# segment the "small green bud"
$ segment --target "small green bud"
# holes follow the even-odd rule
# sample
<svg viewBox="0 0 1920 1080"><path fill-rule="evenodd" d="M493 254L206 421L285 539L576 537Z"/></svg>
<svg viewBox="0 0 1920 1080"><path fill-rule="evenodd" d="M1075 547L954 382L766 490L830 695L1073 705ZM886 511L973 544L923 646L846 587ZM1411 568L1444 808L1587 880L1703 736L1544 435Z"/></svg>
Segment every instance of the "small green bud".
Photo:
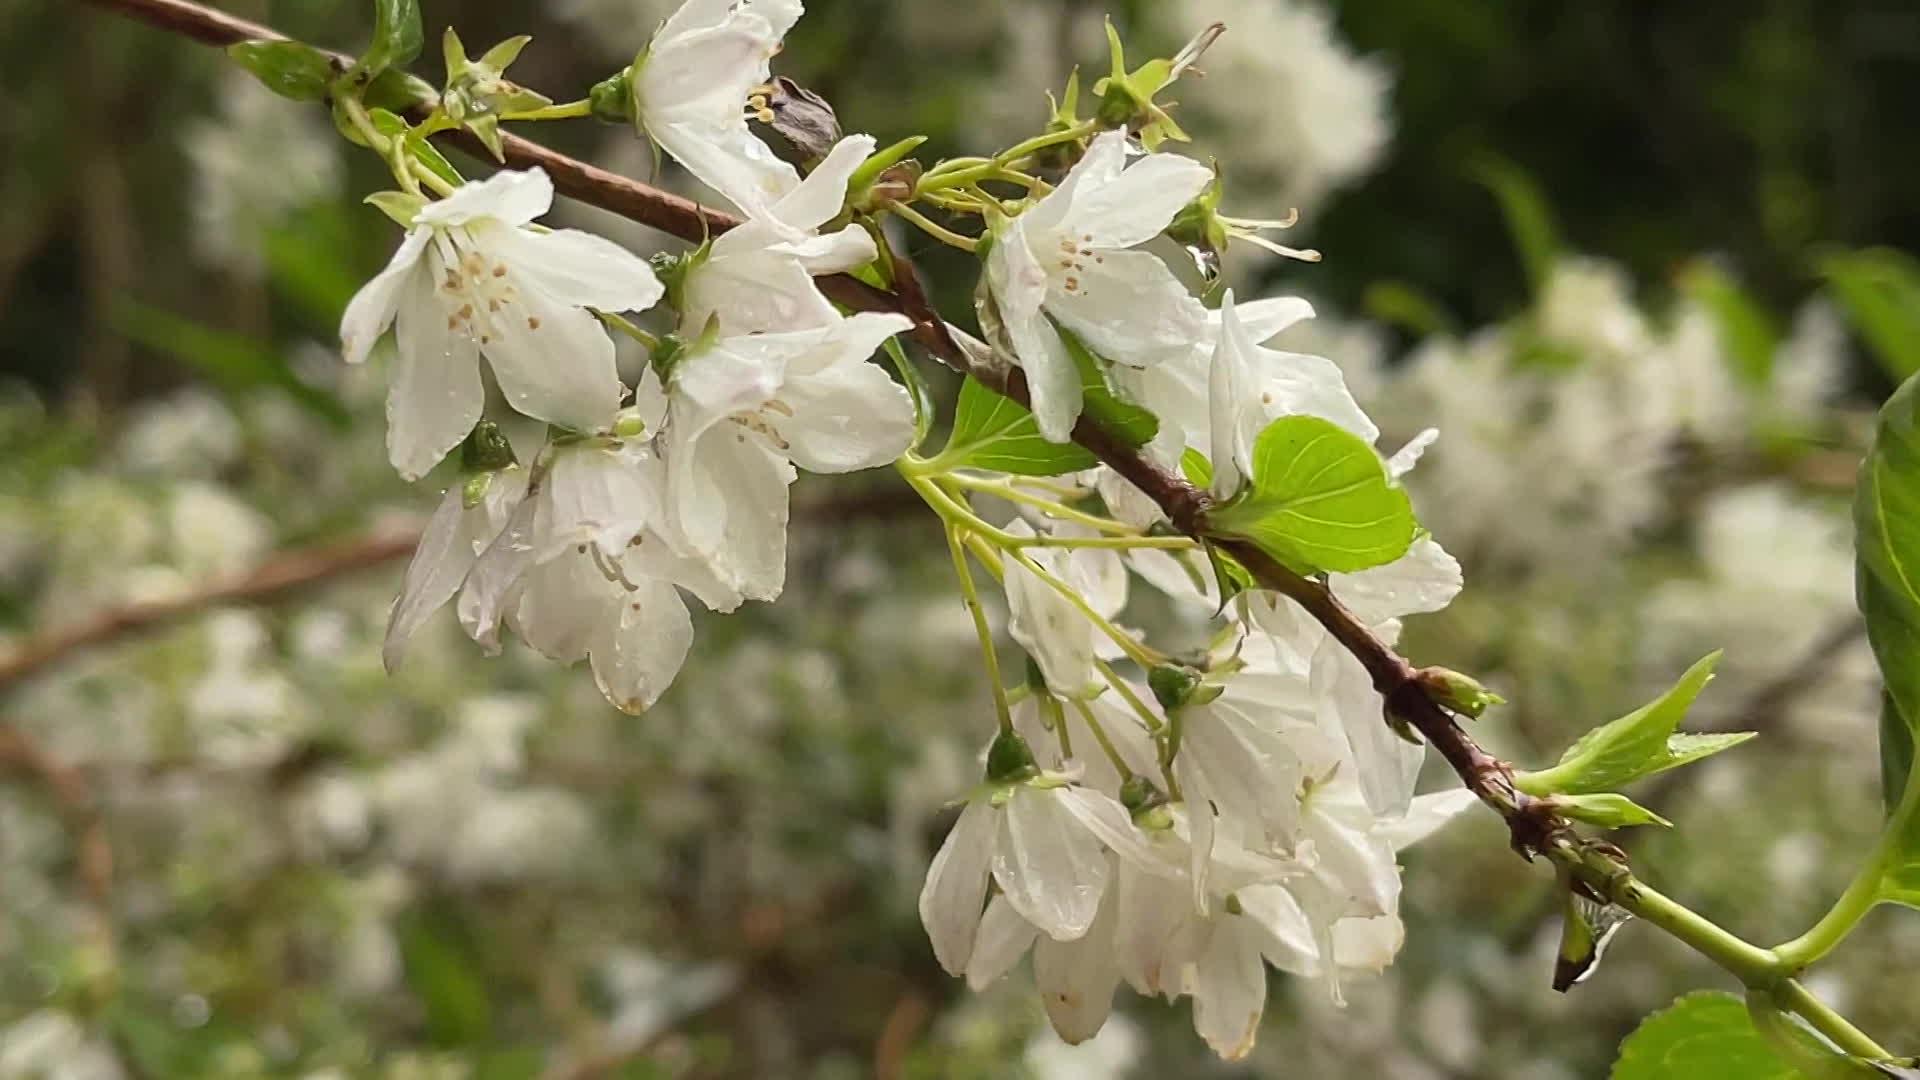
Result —
<svg viewBox="0 0 1920 1080"><path fill-rule="evenodd" d="M470 473L492 472L511 467L517 463L511 444L496 423L483 419L476 424L462 445L461 463L463 471Z"/></svg>
<svg viewBox="0 0 1920 1080"><path fill-rule="evenodd" d="M1135 813L1149 806L1157 799L1165 801L1151 781L1141 775L1134 775L1124 782L1120 790L1120 801L1130 814Z"/></svg>
<svg viewBox="0 0 1920 1080"><path fill-rule="evenodd" d="M1152 693L1165 710L1171 712L1187 704L1200 682L1200 673L1183 665L1166 664L1154 667L1149 673L1148 682Z"/></svg>
<svg viewBox="0 0 1920 1080"><path fill-rule="evenodd" d="M1151 152L1166 140L1189 141L1188 137L1163 106L1155 102L1155 98L1183 74L1225 29L1218 22L1205 29L1173 58L1149 60L1132 71L1127 71L1123 45L1110 19L1106 26L1110 49L1111 69L1109 75L1095 84L1092 89L1099 99L1094 118L1109 129L1126 128L1137 133L1144 146Z"/></svg>
<svg viewBox="0 0 1920 1080"><path fill-rule="evenodd" d="M1228 914L1237 915L1244 914L1244 909L1236 893L1230 893L1225 898L1223 906Z"/></svg>
<svg viewBox="0 0 1920 1080"><path fill-rule="evenodd" d="M1026 741L1014 731L1002 730L997 734L988 751L986 766L986 778L993 783L1013 783L1030 779L1039 773L1033 755Z"/></svg>
<svg viewBox="0 0 1920 1080"><path fill-rule="evenodd" d="M366 196L363 201L379 209L392 220L404 228L411 228L417 215L426 206L426 200L420 195L398 191L379 191Z"/></svg>
<svg viewBox="0 0 1920 1080"><path fill-rule="evenodd" d="M629 407L618 414L611 430L614 436L621 439L636 438L644 434L648 425L635 407Z"/></svg>
<svg viewBox="0 0 1920 1080"><path fill-rule="evenodd" d="M1672 828L1672 823L1618 793L1593 793L1574 795L1556 795L1540 800L1568 818L1609 829L1648 825Z"/></svg>
<svg viewBox="0 0 1920 1080"><path fill-rule="evenodd" d="M668 334L662 336L652 351L650 362L663 384L670 382L674 370L687 353L687 342L676 334Z"/></svg>
<svg viewBox="0 0 1920 1080"><path fill-rule="evenodd" d="M594 85L588 95L592 116L604 122L623 124L636 122L636 112L631 79L632 68L627 68Z"/></svg>
<svg viewBox="0 0 1920 1080"><path fill-rule="evenodd" d="M1442 667L1426 667L1416 673L1416 678L1423 688L1436 702L1461 715L1477 719L1491 706L1505 704L1506 700L1471 677L1459 672Z"/></svg>
<svg viewBox="0 0 1920 1080"><path fill-rule="evenodd" d="M467 477L463 483L462 492L462 506L470 510L476 507L482 502L491 486L495 473L491 472L480 472Z"/></svg>

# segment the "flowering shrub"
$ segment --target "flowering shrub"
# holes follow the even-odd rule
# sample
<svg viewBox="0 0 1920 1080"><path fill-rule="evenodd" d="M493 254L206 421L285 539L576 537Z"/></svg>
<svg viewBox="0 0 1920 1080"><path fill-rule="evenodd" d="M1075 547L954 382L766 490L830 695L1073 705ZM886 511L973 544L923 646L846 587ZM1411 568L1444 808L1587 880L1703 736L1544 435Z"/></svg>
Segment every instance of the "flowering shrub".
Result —
<svg viewBox="0 0 1920 1080"><path fill-rule="evenodd" d="M233 27L183 3L160 8L232 38L231 56L276 93L329 106L340 135L378 156L395 184L366 198L402 228L392 260L345 305L340 353L385 375L386 460L401 478L445 481L385 622L382 682L352 646L365 604L301 623L291 644L353 692L331 692L396 723L447 690L441 608L488 654L512 637L562 664L586 660L599 695L652 727L675 682L795 680L807 694L833 683L790 635L784 655L700 667L702 649L788 592L790 489L806 475L891 468L938 522L966 623L873 631L976 645L991 707L953 709L966 744L938 792L878 770L902 801L960 806L924 875L917 910L936 962L976 991L992 988L1027 955L1047 1022L1069 1044L1096 1037L1120 990L1190 1002L1192 1030L1222 1059L1254 1053L1274 967L1341 1005L1352 981L1384 972L1405 944L1399 853L1479 803L1500 816L1518 853L1553 865L1565 918L1556 987L1585 979L1622 920L1639 917L1737 977L1747 994L1688 996L1627 1039L1615 1076L1669 1076L1685 1043L1821 1075L1901 1075L1895 1057L1801 981L1877 902L1915 903L1910 643L1920 601L1904 569L1913 554L1912 388L1887 405L1856 503L1862 605L1887 689L1888 820L1876 854L1835 907L1801 938L1763 950L1653 890L1597 831L1669 823L1616 789L1737 747L1746 733L1678 730L1718 659L1662 670L1663 692L1529 772L1486 752L1466 727L1507 702L1471 675L1409 663L1393 646L1414 616L1449 617L1469 566L1607 565L1670 514L1669 449L1737 454L1763 433L1824 422L1834 357L1830 316L1815 307L1738 387L1722 315L1699 299L1656 327L1604 266L1560 260L1528 317L1459 342L1438 336L1398 369L1281 346L1317 334L1304 299L1248 296L1220 281L1224 260L1246 248L1314 260L1265 236L1292 220L1230 217L1223 174L1177 151L1190 138L1170 97L1221 34L1214 25L1174 57L1134 62L1111 25L1106 75L1062 87L1045 128L992 155L920 162L919 141L842 135L829 105L770 71L798 0L687 0L629 64L563 105L507 79L524 37L471 57L450 29L439 90L403 73L424 42L415 4L382 0L369 49L353 61ZM213 620L182 718L196 755L292 787L284 842L245 848L243 823L193 822L240 880L290 855L365 852L443 883L624 881L591 873L598 824L568 784L531 778L526 745L588 728L573 682L503 662L522 693L468 695L436 739L372 770L351 767L365 715L304 716L257 620L235 612ZM1760 600L1727 535L1782 519L1831 563L1836 540L1815 511L1758 485L1713 495L1700 516L1712 573L1647 593L1674 650L1760 624L1794 600L1831 610L1831 589L1774 579ZM405 969L459 981L457 932L420 920L396 927L410 882L378 867L341 879L336 989L379 994ZM590 118L625 126L730 203L739 216L708 211L505 135L513 125ZM215 487L173 492L173 565L187 571L259 556L273 527ZM644 1044L676 1016L732 992L737 969L686 970L666 995L644 959L612 956L604 974L655 1013L609 1026L616 1050ZM977 257L973 335L936 311L897 239L906 229ZM671 231L696 247L647 261L591 231L543 225L557 188ZM0 1063L62 1060L114 1076L113 1056L64 1012L43 1011L11 1030ZM232 456L231 416L194 423L188 404L128 436L135 460ZM133 561L153 545L138 492L100 491L78 500ZM490 1020L443 986L426 1021L454 1041L483 1038ZM911 346L964 375L945 433ZM1689 616L1718 585L1756 604L1737 626ZM33 683L39 713L84 708L85 680ZM493 155L507 167L471 180L442 155L435 137ZM1366 131L1321 174L1295 177L1304 201L1365 158ZM1539 474L1522 504L1481 477L1517 459ZM95 924L90 964L111 963L112 930ZM1430 755L1453 780L1419 793ZM786 785L784 771L740 770L757 784ZM24 741L14 756L58 781ZM704 745L671 756L765 752ZM143 771L164 755L122 746ZM1143 603L1177 614L1135 625ZM347 1051L300 1065L351 1067ZM1184 244L1193 268L1161 257Z"/></svg>

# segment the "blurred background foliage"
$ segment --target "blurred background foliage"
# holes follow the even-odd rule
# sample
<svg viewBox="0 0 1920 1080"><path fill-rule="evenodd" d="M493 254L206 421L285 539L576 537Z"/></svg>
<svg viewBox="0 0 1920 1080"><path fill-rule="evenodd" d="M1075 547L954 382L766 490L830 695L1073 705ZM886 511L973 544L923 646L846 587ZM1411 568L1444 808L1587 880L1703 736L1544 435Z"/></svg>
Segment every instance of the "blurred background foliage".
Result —
<svg viewBox="0 0 1920 1080"><path fill-rule="evenodd" d="M1750 937L1774 941L1804 928L1839 888L1878 822L1873 670L1853 617L1847 498L1871 408L1895 379L1920 368L1920 151L1904 115L1920 72L1920 11L1899 0L1680 5L1418 2L814 0L776 67L833 100L848 130L931 135L930 153L987 151L1033 133L1073 62L1102 71L1101 15L1166 51L1215 18L1231 28L1182 97L1198 153L1221 157L1232 208L1303 219L1284 239L1325 252L1317 266L1231 256L1232 281L1313 296L1323 315L1292 342L1336 358L1393 441L1432 423L1443 435L1412 481L1423 518L1467 566L1463 600L1407 631L1410 655L1479 673L1515 703L1481 724L1495 750L1529 764L1650 695L1710 648L1729 654L1695 721L1765 731L1742 751L1639 794L1681 829L1631 843L1650 880ZM1131 1001L1097 1042L1070 1052L1047 1034L1024 976L976 997L937 971L911 907L928 851L977 753L985 698L934 530L884 475L803 486L788 596L738 619L705 621L688 673L644 720L609 711L586 679L516 649L488 662L444 623L396 679L379 671L378 636L399 570L393 562L271 607L227 609L67 662L0 696L0 1077L1010 1076L1234 1074L1204 1060L1181 1006ZM168 598L294 550L415 527L428 497L395 481L383 462L379 372L343 370L332 347L340 307L394 243L390 224L357 201L384 177L332 137L323 117L257 91L209 51L70 3L0 9L0 58L14 91L0 102L0 651L135 599ZM1403 960L1336 1011L1316 986L1281 985L1249 1072L1266 1076L1597 1077L1638 1016L1715 976L1675 946L1629 927L1601 972L1566 998L1545 988L1556 931L1548 880L1509 855L1493 823L1459 824L1410 857ZM565 0L539 5L426 0L428 25L457 24L469 44L534 33L515 77L564 100L631 57L672 0ZM1887 1044L1920 1050L1912 993L1920 919L1884 911L1821 977L1819 988ZM319 44L351 50L366 29L359 4L226 4ZM650 155L624 131L559 124L539 137L644 179ZM964 259L924 252L954 312L972 285ZM645 251L666 242L593 211L569 215ZM1128 618L1163 624L1179 616L1144 604Z"/></svg>

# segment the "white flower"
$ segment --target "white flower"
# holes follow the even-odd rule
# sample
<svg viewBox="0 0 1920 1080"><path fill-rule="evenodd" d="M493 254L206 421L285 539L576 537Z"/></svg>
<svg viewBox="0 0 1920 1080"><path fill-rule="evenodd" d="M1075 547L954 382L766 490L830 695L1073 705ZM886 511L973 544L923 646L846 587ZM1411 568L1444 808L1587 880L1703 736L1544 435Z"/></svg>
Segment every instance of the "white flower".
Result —
<svg viewBox="0 0 1920 1080"><path fill-rule="evenodd" d="M765 216L770 206L799 183L798 173L748 130L745 111L751 91L768 81L771 61L783 38L804 11L800 0L688 0L662 25L634 69L631 86L637 122L647 135L696 177L754 217Z"/></svg>
<svg viewBox="0 0 1920 1080"><path fill-rule="evenodd" d="M473 565L459 599L459 614L471 637L494 649L503 620L530 645L560 663L589 659L597 684L611 703L633 713L649 707L674 679L691 645L693 626L677 587L689 588L714 610L733 610L740 595L714 579L701 561L683 556L667 528L661 508L662 467L650 447L633 443L585 443L554 447L544 478L536 478L502 531Z"/></svg>
<svg viewBox="0 0 1920 1080"><path fill-rule="evenodd" d="M1112 642L1075 604L1054 586L1012 558L1004 560L1004 587L1009 608L1008 631L1036 662L1052 692L1070 698L1091 698L1103 686L1094 661L1107 655ZM1111 551L1034 547L1021 550L1033 563L1070 587L1102 617L1111 618L1125 605L1126 578L1121 564ZM1010 523L1004 531L1020 537L1032 537L1035 531L1022 519ZM1063 526L1055 530L1060 536L1074 533L1072 527Z"/></svg>
<svg viewBox="0 0 1920 1080"><path fill-rule="evenodd" d="M833 234L817 236L817 230L841 212L850 176L875 149L872 136L858 135L841 139L823 161L792 190L755 217L714 239L710 249L689 266L681 293L682 329L687 335L698 335L716 315L722 335L806 329L830 325L841 316L812 283L812 275L848 271L871 262L877 253L871 236L859 225L848 225Z"/></svg>
<svg viewBox="0 0 1920 1080"><path fill-rule="evenodd" d="M1093 925L1113 871L1102 839L1112 839L1132 848L1133 827L1124 808L1108 796L1078 786L1047 780L995 785L972 796L931 864L919 900L919 910L939 963L952 975L967 974L977 942L987 929L982 923L990 878L1017 917L1055 941L1070 941L1086 934ZM995 926L1010 934L1014 928Z"/></svg>
<svg viewBox="0 0 1920 1080"><path fill-rule="evenodd" d="M1232 290L1227 290L1220 309L1218 342L1213 352L1209 383L1209 455L1213 470L1213 491L1220 496L1237 492L1244 477L1251 476L1251 458L1254 441L1270 421L1281 416L1306 415L1329 419L1370 444L1378 438L1378 429L1355 402L1338 367L1324 358L1269 350L1257 345L1236 312Z"/></svg>
<svg viewBox="0 0 1920 1080"><path fill-rule="evenodd" d="M1186 353L1206 327L1206 311L1156 255L1131 249L1154 238L1211 181L1212 172L1195 161L1172 154L1152 155L1126 168L1127 141L1122 131L1099 134L1059 187L1000 229L987 257L987 283L1019 365L1026 371L1036 417L1045 438L1064 443L1081 409L1080 375L1054 323L1074 333L1095 353L1109 361L1139 368Z"/></svg>
<svg viewBox="0 0 1920 1080"><path fill-rule="evenodd" d="M1391 816L1406 812L1425 750L1398 737L1386 723L1381 698L1363 667L1327 631L1289 600L1274 593L1245 593L1249 620L1272 636L1272 646L1308 671L1312 714L1323 730L1348 749L1367 800L1376 812ZM1462 588L1460 564L1429 536L1417 539L1404 556L1392 563L1356 573L1329 575L1329 584L1336 597L1386 641L1397 638L1400 618L1442 610Z"/></svg>
<svg viewBox="0 0 1920 1080"><path fill-rule="evenodd" d="M881 368L865 360L885 339L912 326L901 315L862 313L816 328L788 332L726 336L693 345L673 366L668 381L669 418L665 436L668 505L689 549L705 558L723 583L752 599L774 599L784 586L788 490L797 466L814 472L839 473L878 466L896 459L913 440L913 410L908 394Z"/></svg>
<svg viewBox="0 0 1920 1080"><path fill-rule="evenodd" d="M399 595L390 614L382 655L388 673L397 671L409 641L423 623L458 592L478 556L498 536L527 490L527 470L516 467L490 473L485 491L474 505L467 506L465 484L457 483L448 489L426 527L406 569Z"/></svg>
<svg viewBox="0 0 1920 1080"><path fill-rule="evenodd" d="M484 353L507 400L515 409L534 418L580 431L598 430L612 420L624 392L615 367L615 347L591 311L641 310L652 305L663 291L646 262L598 236L575 230L538 231L525 227L550 208L554 187L543 170L503 171L483 181L469 183L421 210L389 265L358 292L342 317L341 336L346 361L360 363L389 325L395 325L398 346L388 399L389 457L402 476L416 480L462 440L480 417L485 398L477 357Z"/></svg>

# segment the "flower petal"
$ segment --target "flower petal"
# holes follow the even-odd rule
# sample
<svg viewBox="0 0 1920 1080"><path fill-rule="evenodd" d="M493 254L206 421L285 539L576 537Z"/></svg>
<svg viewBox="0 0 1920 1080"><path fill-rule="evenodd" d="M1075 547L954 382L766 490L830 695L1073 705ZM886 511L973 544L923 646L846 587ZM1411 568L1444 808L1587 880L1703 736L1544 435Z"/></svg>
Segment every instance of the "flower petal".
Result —
<svg viewBox="0 0 1920 1080"><path fill-rule="evenodd" d="M1116 895L1103 900L1091 929L1078 940L1062 942L1041 935L1034 946L1034 974L1049 1021L1060 1038L1071 1045L1083 1042L1099 1032L1111 1012L1113 994L1120 980L1119 962L1113 945L1119 904Z"/></svg>
<svg viewBox="0 0 1920 1080"><path fill-rule="evenodd" d="M809 234L840 214L846 200L848 185L853 174L875 150L876 141L871 135L859 134L844 137L838 141L823 160L791 191L771 206L771 218L796 233Z"/></svg>
<svg viewBox="0 0 1920 1080"><path fill-rule="evenodd" d="M625 392L617 371L614 345L596 318L584 309L557 301L528 282L514 300L486 318L490 336L481 343L504 397L516 411L577 432L601 431L612 422Z"/></svg>
<svg viewBox="0 0 1920 1080"><path fill-rule="evenodd" d="M844 360L813 373L789 378L778 398L793 410L793 417L778 424L789 458L799 467L815 473L841 473L885 465L900 457L911 445L914 434L913 404L908 394L884 369L865 360Z"/></svg>
<svg viewBox="0 0 1920 1080"><path fill-rule="evenodd" d="M464 506L463 484L449 488L427 525L404 574L401 591L390 614L383 650L383 662L389 674L398 668L408 642L421 625L458 592L480 552L497 535L526 488L526 470L512 469L494 474L483 502L470 509Z"/></svg>
<svg viewBox="0 0 1920 1080"><path fill-rule="evenodd" d="M1110 874L1110 866L1099 840L1078 823L1062 803L1058 790L1043 790L1024 785L1015 788L1000 812L999 829L992 856L992 874L1013 907L1040 931L1057 940L1069 940L1085 934L1093 922Z"/></svg>
<svg viewBox="0 0 1920 1080"><path fill-rule="evenodd" d="M673 584L644 578L622 597L612 618L604 618L589 650L595 681L608 701L625 712L638 713L652 706L673 681L684 662L693 641L693 627L685 604Z"/></svg>
<svg viewBox="0 0 1920 1080"><path fill-rule="evenodd" d="M1047 311L1098 355L1114 363L1138 367L1179 360L1208 330L1208 312L1159 257L1146 251L1106 251L1094 259L1075 264L1069 289L1066 276L1054 277L1047 298Z"/></svg>
<svg viewBox="0 0 1920 1080"><path fill-rule="evenodd" d="M938 962L950 973L957 976L966 973L981 920L999 813L984 800L969 801L930 864L917 907Z"/></svg>
<svg viewBox="0 0 1920 1080"><path fill-rule="evenodd" d="M1354 573L1332 575L1331 586L1335 595L1366 623L1374 626L1403 616L1442 611L1463 588L1462 570L1458 562L1430 536L1423 536L1400 558L1391 563Z"/></svg>
<svg viewBox="0 0 1920 1080"><path fill-rule="evenodd" d="M1035 928L1019 915L1003 895L996 895L989 901L984 915L981 919L964 972L969 988L979 992L1006 974L1023 957L1039 935Z"/></svg>
<svg viewBox="0 0 1920 1080"><path fill-rule="evenodd" d="M1060 229L1077 236L1090 246L1104 248L1126 248L1147 242L1161 233L1181 210L1202 192L1214 177L1210 169L1195 160L1173 153L1156 153L1133 162L1105 184L1085 186L1072 201L1070 213L1061 221Z"/></svg>
<svg viewBox="0 0 1920 1080"><path fill-rule="evenodd" d="M1477 797L1466 788L1456 788L1414 797L1406 816L1385 823L1376 830L1376 835L1387 842L1395 851L1402 850L1426 838L1460 814L1477 803Z"/></svg>
<svg viewBox="0 0 1920 1080"><path fill-rule="evenodd" d="M608 239L580 230L562 229L543 234L517 228L486 229L487 242L506 260L521 282L540 289L558 303L610 312L647 310L659 300L665 291L648 262Z"/></svg>
<svg viewBox="0 0 1920 1080"><path fill-rule="evenodd" d="M798 185L799 178L792 166L775 156L770 149L747 129L743 118L737 123L714 124L669 120L647 123L648 135L699 181L721 194L750 217L764 217L771 213L771 204ZM735 98L729 108L737 110L745 95Z"/></svg>
<svg viewBox="0 0 1920 1080"><path fill-rule="evenodd" d="M475 343L464 334L449 328L447 315L428 276L418 275L409 279L397 320L396 349L387 404L389 461L405 480L418 480L464 439L484 412L485 392L478 368Z"/></svg>
<svg viewBox="0 0 1920 1080"><path fill-rule="evenodd" d="M416 217L416 224L440 227L459 226L489 219L511 226L524 225L545 214L551 207L554 191L551 179L543 169L536 167L526 170L503 170L483 180L464 183L447 197L427 204Z"/></svg>
<svg viewBox="0 0 1920 1080"><path fill-rule="evenodd" d="M352 364L362 363L379 337L393 321L410 274L418 265L432 235L432 229L417 227L408 231L387 266L360 289L350 301L343 314L340 330L344 360Z"/></svg>
<svg viewBox="0 0 1920 1080"><path fill-rule="evenodd" d="M1251 936L1238 933L1232 922L1245 917L1222 914L1200 950L1187 988L1193 998L1193 1019L1195 1030L1220 1057L1229 1061L1244 1058L1253 1048L1266 999L1266 977L1261 955Z"/></svg>

